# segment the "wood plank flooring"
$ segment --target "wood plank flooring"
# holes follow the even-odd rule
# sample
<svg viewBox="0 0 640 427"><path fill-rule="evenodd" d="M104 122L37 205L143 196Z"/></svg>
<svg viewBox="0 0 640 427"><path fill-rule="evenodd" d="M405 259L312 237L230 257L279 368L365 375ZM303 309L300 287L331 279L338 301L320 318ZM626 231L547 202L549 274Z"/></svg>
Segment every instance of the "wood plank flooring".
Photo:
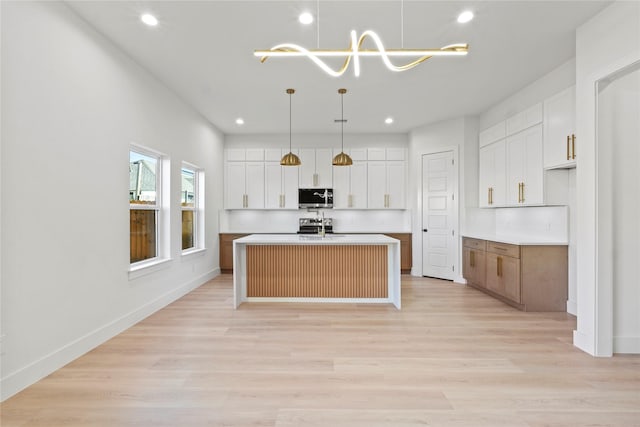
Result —
<svg viewBox="0 0 640 427"><path fill-rule="evenodd" d="M232 310L231 275L222 275L1 404L1 426L365 426L640 426L640 356L594 358L574 348L571 343L576 318L564 313L522 313L473 289L444 281L402 276L402 310L379 305L251 303Z"/></svg>

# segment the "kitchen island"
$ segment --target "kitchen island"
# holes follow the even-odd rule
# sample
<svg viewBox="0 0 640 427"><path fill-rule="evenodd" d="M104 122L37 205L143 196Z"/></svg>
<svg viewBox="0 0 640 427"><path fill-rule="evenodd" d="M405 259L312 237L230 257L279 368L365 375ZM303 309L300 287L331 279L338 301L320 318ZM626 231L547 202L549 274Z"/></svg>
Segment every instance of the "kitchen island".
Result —
<svg viewBox="0 0 640 427"><path fill-rule="evenodd" d="M267 301L276 302L303 302L392 303L397 309L401 306L400 262L400 240L378 234L329 234L324 236L316 235L270 234L253 234L233 241L233 258L234 308L245 302Z"/></svg>

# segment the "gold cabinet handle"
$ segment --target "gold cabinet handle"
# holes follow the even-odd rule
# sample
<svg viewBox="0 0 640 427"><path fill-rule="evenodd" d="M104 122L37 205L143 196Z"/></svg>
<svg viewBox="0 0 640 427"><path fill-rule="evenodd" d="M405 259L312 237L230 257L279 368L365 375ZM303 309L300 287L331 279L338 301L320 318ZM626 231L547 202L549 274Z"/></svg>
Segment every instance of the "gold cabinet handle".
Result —
<svg viewBox="0 0 640 427"><path fill-rule="evenodd" d="M518 203L521 203L521 183L518 183Z"/></svg>
<svg viewBox="0 0 640 427"><path fill-rule="evenodd" d="M313 175L313 186L317 186L318 184L318 175L319 174L315 173Z"/></svg>
<svg viewBox="0 0 640 427"><path fill-rule="evenodd" d="M502 259L501 257L497 257L497 275L498 277L502 277Z"/></svg>
<svg viewBox="0 0 640 427"><path fill-rule="evenodd" d="M524 203L525 201L525 185L523 181L521 184L521 202Z"/></svg>
<svg viewBox="0 0 640 427"><path fill-rule="evenodd" d="M471 267L475 267L475 255L474 251L470 251L470 265Z"/></svg>
<svg viewBox="0 0 640 427"><path fill-rule="evenodd" d="M571 136L567 135L566 150L567 156L567 160L571 160L570 145L570 137Z"/></svg>
<svg viewBox="0 0 640 427"><path fill-rule="evenodd" d="M243 208L247 208L248 204L247 195L245 194L243 194Z"/></svg>
<svg viewBox="0 0 640 427"><path fill-rule="evenodd" d="M487 192L487 204L490 205L491 205L491 187L488 187Z"/></svg>
<svg viewBox="0 0 640 427"><path fill-rule="evenodd" d="M572 145L572 159L574 159L576 158L575 149L575 141L576 139L575 134L573 134L571 135Z"/></svg>
<svg viewBox="0 0 640 427"><path fill-rule="evenodd" d="M491 204L495 203L493 201L493 195L494 189L492 186L490 189L490 204Z"/></svg>
<svg viewBox="0 0 640 427"><path fill-rule="evenodd" d="M353 207L353 195L351 194L349 194L348 199L348 207Z"/></svg>

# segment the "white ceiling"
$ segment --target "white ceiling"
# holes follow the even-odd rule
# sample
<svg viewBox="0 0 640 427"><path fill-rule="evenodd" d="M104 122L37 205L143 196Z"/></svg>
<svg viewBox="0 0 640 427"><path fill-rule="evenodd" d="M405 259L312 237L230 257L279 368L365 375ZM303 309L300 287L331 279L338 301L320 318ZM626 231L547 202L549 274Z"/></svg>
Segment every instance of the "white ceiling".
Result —
<svg viewBox="0 0 640 427"><path fill-rule="evenodd" d="M253 49L267 49L284 41L312 48L318 45L316 23L306 27L297 22L298 14L306 10L316 13L317 1L264 1L72 1L66 3L93 26L177 93L224 133L288 133L289 100L285 88L296 88L293 98L293 132L298 133L330 133L339 131L340 99L336 89L343 87L349 89L344 99L346 124L345 133L404 133L421 125L449 118L480 113L575 55L575 29L611 2L599 1L404 1L404 48L437 48L460 42L470 43L470 53L465 57L434 57L414 69L400 73L389 72L377 58L363 58L360 78L354 78L352 67L340 78L330 77L307 59L272 58L263 64L253 54ZM401 48L401 1L337 1L323 0L319 2L320 20L320 48L344 49L348 47L350 30L372 29L379 34L387 48ZM142 12L152 12L161 22L152 29L140 23L139 17ZM456 23L457 14L466 9L474 10L476 19L465 25ZM392 126L383 124L388 115L396 119ZM244 127L234 124L237 117L244 117Z"/></svg>

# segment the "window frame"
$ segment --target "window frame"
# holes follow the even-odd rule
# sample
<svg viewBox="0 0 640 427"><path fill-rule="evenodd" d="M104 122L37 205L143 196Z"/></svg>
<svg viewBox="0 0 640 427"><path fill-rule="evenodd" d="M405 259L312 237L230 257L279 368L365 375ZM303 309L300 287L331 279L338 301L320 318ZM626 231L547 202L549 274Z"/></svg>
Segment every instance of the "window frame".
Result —
<svg viewBox="0 0 640 427"><path fill-rule="evenodd" d="M170 261L168 247L170 233L168 232L169 226L169 218L167 202L169 199L166 194L170 187L169 177L167 173L170 169L170 165L168 157L164 154L155 150L135 144L130 144L129 149L129 163L131 163L131 152L156 159L155 183L156 187L155 204L151 205L143 204L133 204L129 200L129 216L132 210L155 210L155 255L156 256L135 262L131 262L131 248L129 251L129 278L131 279L154 271L158 268L152 268ZM131 243L131 228L129 231L129 246Z"/></svg>
<svg viewBox="0 0 640 427"><path fill-rule="evenodd" d="M182 183L182 176L183 170L193 173L194 181L194 186L193 193L194 197L193 206L183 206L182 201L183 190L181 186L180 191L180 222L182 231L182 211L193 211L193 246L182 250L182 238L180 239L181 245L180 247L182 255L188 255L204 251L204 201L204 193L203 189L204 185L204 170L196 165L183 161L180 169L181 185Z"/></svg>

